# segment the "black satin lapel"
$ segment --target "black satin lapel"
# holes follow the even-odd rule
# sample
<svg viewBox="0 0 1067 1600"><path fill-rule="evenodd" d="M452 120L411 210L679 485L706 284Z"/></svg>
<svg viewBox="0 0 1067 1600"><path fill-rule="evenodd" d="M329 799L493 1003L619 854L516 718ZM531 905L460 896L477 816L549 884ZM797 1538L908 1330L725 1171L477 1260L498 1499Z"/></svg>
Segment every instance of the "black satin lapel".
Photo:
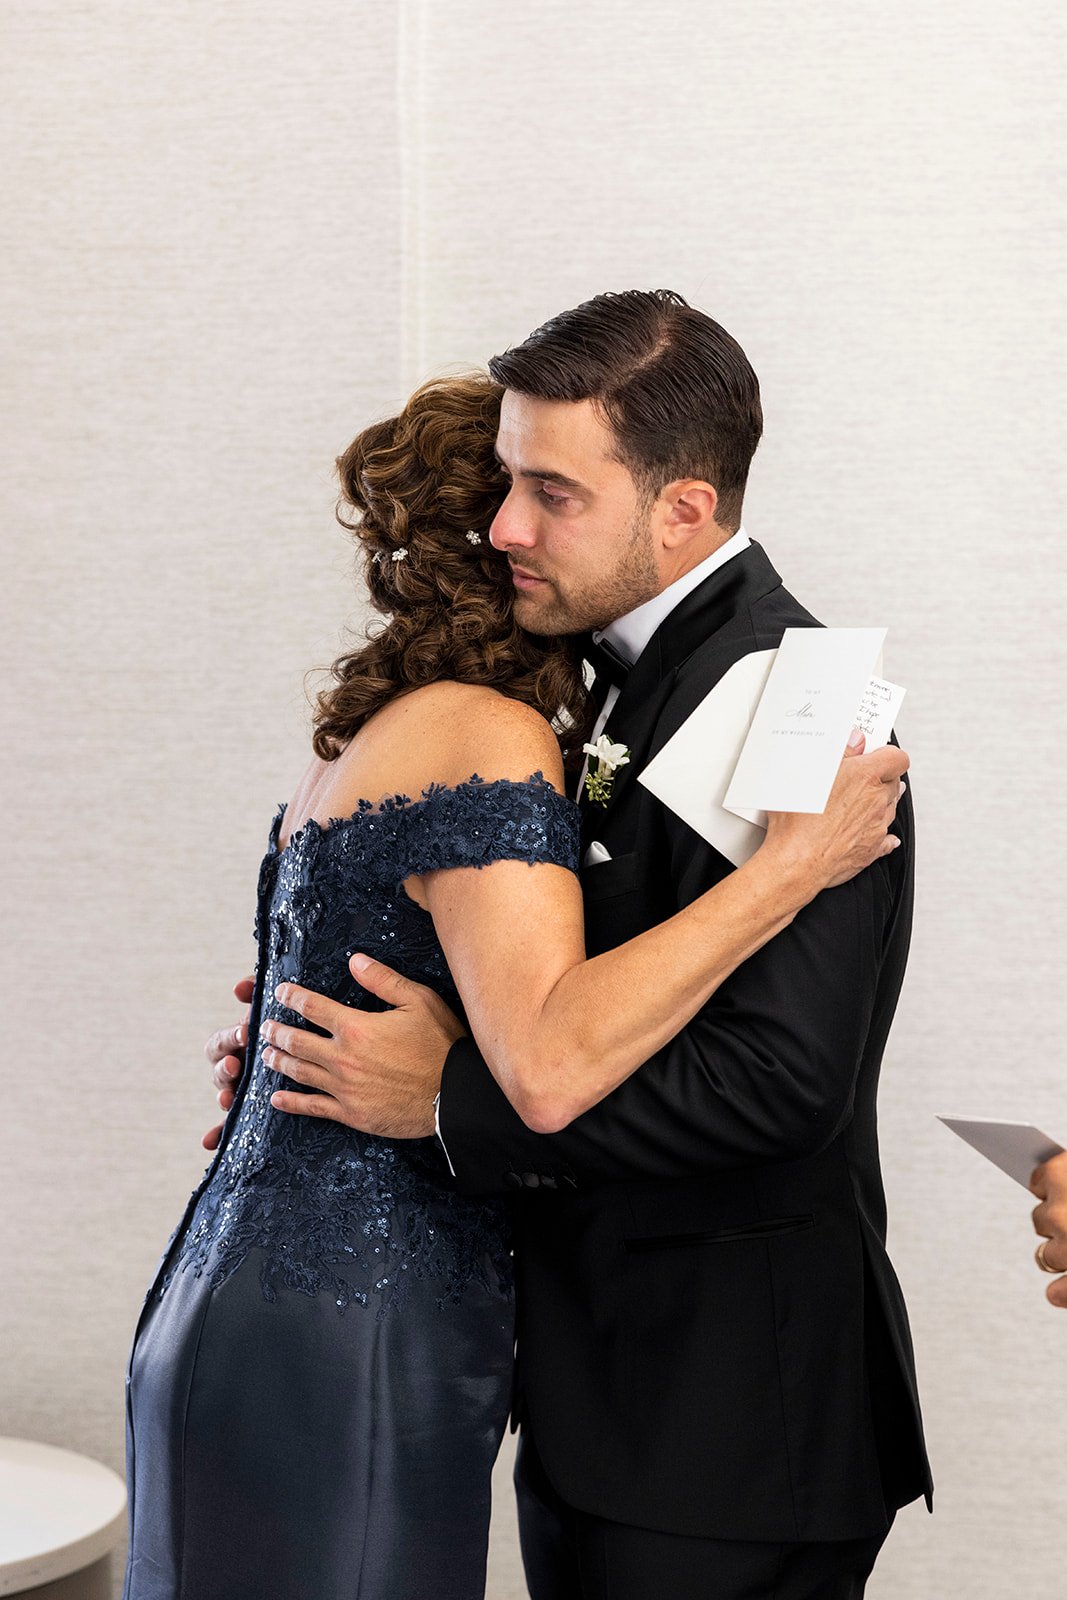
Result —
<svg viewBox="0 0 1067 1600"><path fill-rule="evenodd" d="M662 671L672 670L680 665L703 643L733 619L739 611L781 584L781 580L760 545L752 543L748 548L715 572L677 606L664 620L651 642L659 645Z"/></svg>
<svg viewBox="0 0 1067 1600"><path fill-rule="evenodd" d="M760 545L754 543L704 581L667 616L632 669L607 720L604 731L614 742L625 744L631 756L627 765L617 770L607 805L592 804L582 795L580 802L586 826L612 809L634 781L647 760L647 752L663 706L669 694L675 671L697 648L727 624L749 603L780 585L781 580Z"/></svg>

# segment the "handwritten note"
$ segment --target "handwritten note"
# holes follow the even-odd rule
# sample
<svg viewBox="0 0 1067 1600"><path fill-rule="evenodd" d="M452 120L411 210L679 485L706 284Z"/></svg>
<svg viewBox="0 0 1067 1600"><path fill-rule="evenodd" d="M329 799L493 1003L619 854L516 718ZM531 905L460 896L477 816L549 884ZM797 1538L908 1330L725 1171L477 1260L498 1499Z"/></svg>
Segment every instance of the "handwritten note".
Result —
<svg viewBox="0 0 1067 1600"><path fill-rule="evenodd" d="M866 751L882 748L887 744L906 692L903 688L875 676L870 681L864 693L856 719L856 725L862 729L866 737Z"/></svg>

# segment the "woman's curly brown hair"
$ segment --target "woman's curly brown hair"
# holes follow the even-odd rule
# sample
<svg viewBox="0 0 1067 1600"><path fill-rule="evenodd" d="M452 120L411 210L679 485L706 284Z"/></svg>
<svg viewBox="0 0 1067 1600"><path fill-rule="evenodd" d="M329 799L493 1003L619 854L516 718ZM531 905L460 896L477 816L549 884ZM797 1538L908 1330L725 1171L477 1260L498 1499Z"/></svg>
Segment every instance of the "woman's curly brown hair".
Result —
<svg viewBox="0 0 1067 1600"><path fill-rule="evenodd" d="M538 710L555 727L567 766L577 765L592 717L591 701L583 680L580 646L576 639L534 636L518 628L513 615L514 588L507 559L490 544L487 532L506 490L494 453L501 389L484 376L429 381L414 394L398 416L365 428L337 460L341 491L336 517L362 544L365 577L373 606L390 618L365 644L332 663L332 683L317 695L312 746L323 760L333 760L367 719L400 693L441 680L487 685Z"/></svg>

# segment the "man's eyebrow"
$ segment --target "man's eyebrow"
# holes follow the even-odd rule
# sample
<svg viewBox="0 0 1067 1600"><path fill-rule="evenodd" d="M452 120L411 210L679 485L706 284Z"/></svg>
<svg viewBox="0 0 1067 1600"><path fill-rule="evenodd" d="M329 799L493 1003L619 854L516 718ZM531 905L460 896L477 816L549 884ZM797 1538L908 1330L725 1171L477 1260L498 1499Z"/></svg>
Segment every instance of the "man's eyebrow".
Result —
<svg viewBox="0 0 1067 1600"><path fill-rule="evenodd" d="M569 477L554 469L523 468L517 475L524 479L550 482L566 488L588 493L588 485ZM494 450L497 461L507 472L511 470L503 460L498 451Z"/></svg>

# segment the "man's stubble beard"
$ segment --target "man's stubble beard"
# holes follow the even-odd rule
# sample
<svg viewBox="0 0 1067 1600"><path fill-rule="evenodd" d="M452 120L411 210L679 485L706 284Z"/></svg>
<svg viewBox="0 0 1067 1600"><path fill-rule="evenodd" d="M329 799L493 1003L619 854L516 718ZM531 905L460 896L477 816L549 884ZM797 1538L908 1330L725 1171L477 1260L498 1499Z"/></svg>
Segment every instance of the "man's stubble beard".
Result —
<svg viewBox="0 0 1067 1600"><path fill-rule="evenodd" d="M617 567L595 583L562 595L554 579L548 579L552 592L549 598L534 601L533 596L517 591L514 604L515 619L526 632L538 635L569 635L603 628L658 594L662 587L649 536L650 518L647 511L639 510L631 526L630 535Z"/></svg>

